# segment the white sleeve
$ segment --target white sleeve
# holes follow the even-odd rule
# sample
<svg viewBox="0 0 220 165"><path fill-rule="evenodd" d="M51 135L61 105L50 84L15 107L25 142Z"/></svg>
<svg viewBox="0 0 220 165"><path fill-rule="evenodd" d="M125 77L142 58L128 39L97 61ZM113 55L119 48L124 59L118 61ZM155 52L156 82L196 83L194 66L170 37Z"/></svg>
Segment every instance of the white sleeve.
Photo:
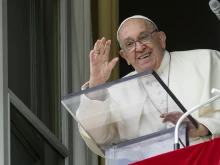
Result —
<svg viewBox="0 0 220 165"><path fill-rule="evenodd" d="M79 130L81 135L90 149L94 151L96 153L102 156L99 151L98 153L94 143L92 143L92 139L87 135L89 134L94 139L97 144L101 146L105 146L111 144L114 140L117 133L116 132L116 128L114 123L112 123L111 118L110 102L111 98L110 98L107 93L106 91L97 91L89 94L90 95L88 98L88 94L81 96L80 100L80 104L78 109L76 113L76 116L79 122L80 122L79 126ZM105 94L105 99L100 100L96 100L92 99L91 101L91 97L97 97L95 96L91 96L97 94L102 96L102 92Z"/></svg>
<svg viewBox="0 0 220 165"><path fill-rule="evenodd" d="M211 50L210 53L210 60L206 62L209 67L203 72L206 74L204 80L205 78L204 89L202 95L202 101L206 100L214 96L211 92L212 88L220 89L220 53L217 51ZM204 125L209 129L213 136L213 137L220 136L220 99L217 100L205 106L200 109L198 114L199 114L198 122Z"/></svg>

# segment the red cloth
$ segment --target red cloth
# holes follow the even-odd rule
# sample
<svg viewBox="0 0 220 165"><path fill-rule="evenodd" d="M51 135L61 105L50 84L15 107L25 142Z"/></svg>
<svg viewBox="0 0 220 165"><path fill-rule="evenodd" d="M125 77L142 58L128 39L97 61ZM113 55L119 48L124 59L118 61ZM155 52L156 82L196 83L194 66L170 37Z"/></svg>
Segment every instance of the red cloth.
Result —
<svg viewBox="0 0 220 165"><path fill-rule="evenodd" d="M163 154L146 159L135 163L130 164L133 165L220 165L220 138L216 138L216 139L202 143L184 148L174 151Z"/></svg>

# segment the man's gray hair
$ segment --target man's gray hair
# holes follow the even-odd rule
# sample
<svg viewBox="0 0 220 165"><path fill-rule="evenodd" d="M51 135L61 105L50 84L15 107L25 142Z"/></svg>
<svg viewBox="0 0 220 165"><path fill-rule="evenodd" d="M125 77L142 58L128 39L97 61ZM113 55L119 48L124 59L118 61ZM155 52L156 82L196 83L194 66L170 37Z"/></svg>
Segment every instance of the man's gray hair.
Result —
<svg viewBox="0 0 220 165"><path fill-rule="evenodd" d="M144 16L140 15L136 15L129 17L124 20L120 25L117 31L117 39L120 44L119 39L119 32L123 24L127 21L131 19L136 19L134 18L143 19L147 21L153 25L156 29L154 30L158 30L158 28L154 22L148 18Z"/></svg>

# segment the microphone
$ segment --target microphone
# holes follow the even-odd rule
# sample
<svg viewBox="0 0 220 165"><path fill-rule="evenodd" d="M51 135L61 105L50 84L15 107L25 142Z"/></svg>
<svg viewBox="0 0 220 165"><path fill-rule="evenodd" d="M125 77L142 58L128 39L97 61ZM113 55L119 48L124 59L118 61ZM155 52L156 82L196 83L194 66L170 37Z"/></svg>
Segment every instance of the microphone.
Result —
<svg viewBox="0 0 220 165"><path fill-rule="evenodd" d="M211 0L209 3L209 5L212 11L215 13L219 20L220 20L220 3L216 0Z"/></svg>
<svg viewBox="0 0 220 165"><path fill-rule="evenodd" d="M214 88L213 88L211 92L219 95L213 97L202 103L194 107L182 115L178 121L175 127L174 140L175 140L174 145L174 150L176 150L180 148L179 139L179 129L180 125L185 118L193 112L197 110L207 104L216 100L220 98L220 90L218 90Z"/></svg>
<svg viewBox="0 0 220 165"><path fill-rule="evenodd" d="M219 96L220 94L220 90L213 88L211 92L214 93L218 94Z"/></svg>

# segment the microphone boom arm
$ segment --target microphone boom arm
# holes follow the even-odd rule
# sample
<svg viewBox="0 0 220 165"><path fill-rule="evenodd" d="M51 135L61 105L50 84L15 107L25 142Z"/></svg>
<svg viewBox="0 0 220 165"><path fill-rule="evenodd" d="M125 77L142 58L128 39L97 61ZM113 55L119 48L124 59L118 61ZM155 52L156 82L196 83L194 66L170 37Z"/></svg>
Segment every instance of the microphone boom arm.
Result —
<svg viewBox="0 0 220 165"><path fill-rule="evenodd" d="M189 115L196 110L211 102L212 102L220 98L220 95L216 95L218 96L215 96L200 104L194 107L182 115L178 121L175 127L175 131L174 138L175 136L174 150L180 149L179 148L179 127L183 120ZM212 89L212 93L216 92L216 93L220 94L219 90L215 89Z"/></svg>

